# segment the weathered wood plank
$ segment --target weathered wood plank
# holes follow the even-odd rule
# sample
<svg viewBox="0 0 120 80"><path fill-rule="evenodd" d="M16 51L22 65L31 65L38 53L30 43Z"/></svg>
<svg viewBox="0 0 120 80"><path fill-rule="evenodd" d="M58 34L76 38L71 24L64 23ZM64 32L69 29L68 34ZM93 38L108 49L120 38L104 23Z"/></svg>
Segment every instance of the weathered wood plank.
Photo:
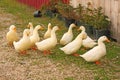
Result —
<svg viewBox="0 0 120 80"><path fill-rule="evenodd" d="M111 14L110 10L111 12L110 8L111 10L111 4L110 6L111 2L110 0L105 0L105 6L104 4L105 8L104 6L105 12L105 14L110 17L110 12Z"/></svg>
<svg viewBox="0 0 120 80"><path fill-rule="evenodd" d="M113 22L115 30L115 34L116 40L118 37L117 38L118 34L117 35L118 28L118 18L117 20L118 16L118 9L119 11L118 6L118 0L115 0L115 1L114 5L115 3L114 10L114 24Z"/></svg>
<svg viewBox="0 0 120 80"><path fill-rule="evenodd" d="M105 6L105 0L100 0L100 5L104 10Z"/></svg>
<svg viewBox="0 0 120 80"><path fill-rule="evenodd" d="M117 33L117 40L120 44L120 0L118 2L118 25L117 28L118 26Z"/></svg>
<svg viewBox="0 0 120 80"><path fill-rule="evenodd" d="M119 12L118 19L118 28L117 35L118 33L117 37L117 40L120 44L120 14Z"/></svg>
<svg viewBox="0 0 120 80"><path fill-rule="evenodd" d="M113 27L115 22L114 21L114 0L111 0L111 16L110 14L111 18L110 16L112 24L111 25L111 32L112 30L111 34L112 32L111 36L114 38L115 38L114 35L115 35L114 31L115 33L114 27Z"/></svg>

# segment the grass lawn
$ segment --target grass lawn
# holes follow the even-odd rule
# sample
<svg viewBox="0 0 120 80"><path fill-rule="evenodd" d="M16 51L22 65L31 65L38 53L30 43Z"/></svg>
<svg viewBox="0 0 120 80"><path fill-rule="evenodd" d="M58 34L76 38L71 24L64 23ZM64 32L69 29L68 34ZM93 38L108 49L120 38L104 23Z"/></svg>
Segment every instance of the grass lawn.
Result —
<svg viewBox="0 0 120 80"><path fill-rule="evenodd" d="M34 25L34 26L38 24L43 24L45 28L45 30L40 32L41 35L40 36L42 37L44 33L47 29L47 27L46 27L49 22L51 22L52 25L57 25L59 26L61 30L57 32L56 32L58 40L59 41L65 31L67 31L67 29L62 21L59 21L59 20L55 18L51 18L44 16L40 18L34 18L33 16L33 12L36 10L32 8L18 3L13 0L0 0L0 17L3 17L1 18L0 19L0 35L1 33L0 40L0 66L0 80L47 80L119 80L120 78L120 44L114 42L106 43L105 42L107 49L107 55L100 60L101 62L100 66L93 63L89 63L79 57L69 56L64 54L59 48L62 47L62 46L58 44L55 48L51 50L52 52L52 54L47 56L43 56L40 51L37 50L37 51L28 50L28 55L21 56L15 52L14 48L7 46L4 36L8 30L9 25L14 24L16 25L21 36L23 30L25 29L28 22L32 22ZM79 50L78 53L81 54L85 53L88 50ZM77 33L75 28L73 31L75 37L77 36L79 32L78 31Z"/></svg>

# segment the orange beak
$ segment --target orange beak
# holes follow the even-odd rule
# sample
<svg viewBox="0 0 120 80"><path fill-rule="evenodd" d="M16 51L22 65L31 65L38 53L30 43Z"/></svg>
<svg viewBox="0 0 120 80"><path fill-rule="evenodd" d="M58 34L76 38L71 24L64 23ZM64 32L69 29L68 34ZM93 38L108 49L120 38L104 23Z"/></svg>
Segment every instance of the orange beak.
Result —
<svg viewBox="0 0 120 80"><path fill-rule="evenodd" d="M30 28L30 25L28 23L27 27Z"/></svg>
<svg viewBox="0 0 120 80"><path fill-rule="evenodd" d="M59 26L58 31L62 29L60 28Z"/></svg>
<svg viewBox="0 0 120 80"><path fill-rule="evenodd" d="M77 31L80 31L82 29L78 28Z"/></svg>
<svg viewBox="0 0 120 80"><path fill-rule="evenodd" d="M17 31L16 28L12 29L16 32Z"/></svg>
<svg viewBox="0 0 120 80"><path fill-rule="evenodd" d="M26 33L27 35L28 37L30 34L30 32Z"/></svg>
<svg viewBox="0 0 120 80"><path fill-rule="evenodd" d="M29 33L27 33L27 36L29 36Z"/></svg>
<svg viewBox="0 0 120 80"><path fill-rule="evenodd" d="M109 38L108 40L107 38L106 42L110 42Z"/></svg>
<svg viewBox="0 0 120 80"><path fill-rule="evenodd" d="M40 30L44 30L43 26L42 28L41 26Z"/></svg>
<svg viewBox="0 0 120 80"><path fill-rule="evenodd" d="M73 27L77 29L78 27L77 26Z"/></svg>

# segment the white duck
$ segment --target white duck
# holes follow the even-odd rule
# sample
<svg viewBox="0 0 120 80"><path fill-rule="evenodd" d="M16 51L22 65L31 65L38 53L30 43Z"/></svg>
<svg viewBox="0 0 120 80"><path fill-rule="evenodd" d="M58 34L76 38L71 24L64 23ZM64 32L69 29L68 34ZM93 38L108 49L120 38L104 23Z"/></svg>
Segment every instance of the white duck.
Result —
<svg viewBox="0 0 120 80"><path fill-rule="evenodd" d="M86 48L88 49L93 47L98 44L87 35L87 38L83 40L83 44L82 45ZM82 26L79 28L87 34L85 31L85 27L83 26Z"/></svg>
<svg viewBox="0 0 120 80"><path fill-rule="evenodd" d="M81 33L85 35L85 38L83 40L87 38L87 33L85 31L85 27L84 26L80 26L78 30L78 31L81 30L82 30Z"/></svg>
<svg viewBox="0 0 120 80"><path fill-rule="evenodd" d="M18 35L17 34L15 25L11 25L9 29L9 32L7 32L6 37L7 41L9 45L13 45L13 41L18 41Z"/></svg>
<svg viewBox="0 0 120 80"><path fill-rule="evenodd" d="M95 47L82 55L79 55L86 60L88 62L96 62L96 64L99 64L98 60L104 56L106 55L106 47L104 43L103 42L105 41L110 42L107 38L106 36L103 36L99 38L98 41L98 46Z"/></svg>
<svg viewBox="0 0 120 80"><path fill-rule="evenodd" d="M30 36L32 36L34 28L33 29L33 24L30 22L29 22L27 27L31 28L30 29Z"/></svg>
<svg viewBox="0 0 120 80"><path fill-rule="evenodd" d="M73 37L73 35L72 28L76 27L75 24L71 24L68 30L68 32L64 33L64 34L61 39L60 42L60 44L65 45L72 41Z"/></svg>
<svg viewBox="0 0 120 80"><path fill-rule="evenodd" d="M34 28L33 33L33 34L34 35L30 36L31 44L31 46L34 50L35 43L40 41L40 38L38 32L39 28L41 30L44 28L42 26L38 25Z"/></svg>
<svg viewBox="0 0 120 80"><path fill-rule="evenodd" d="M82 31L73 41L64 46L65 47L59 48L63 51L64 51L65 54L73 54L74 56L78 56L80 55L74 53L78 52L76 51L80 49L78 48L80 48L82 44L82 40L86 38L88 36Z"/></svg>
<svg viewBox="0 0 120 80"><path fill-rule="evenodd" d="M52 27L50 22L48 25L48 28L44 35L44 39L46 39L50 37L51 35L51 33Z"/></svg>
<svg viewBox="0 0 120 80"><path fill-rule="evenodd" d="M44 40L40 42L37 42L35 43L38 49L38 50L43 51L44 51L44 53L45 55L50 53L50 49L54 48L56 46L57 42L57 40L55 32L60 29L57 27L59 26L54 26L51 32L51 37Z"/></svg>
<svg viewBox="0 0 120 80"><path fill-rule="evenodd" d="M23 33L23 36L18 42L14 41L13 43L15 50L23 54L25 54L27 49L31 48L30 47L30 39L29 34L30 36L30 30L29 29L25 29Z"/></svg>

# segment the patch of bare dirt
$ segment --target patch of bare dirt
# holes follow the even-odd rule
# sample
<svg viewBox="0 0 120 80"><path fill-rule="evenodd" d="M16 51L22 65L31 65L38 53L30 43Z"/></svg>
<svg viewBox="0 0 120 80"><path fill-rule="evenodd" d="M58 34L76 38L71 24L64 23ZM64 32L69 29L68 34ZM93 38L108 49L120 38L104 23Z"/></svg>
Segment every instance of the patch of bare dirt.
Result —
<svg viewBox="0 0 120 80"><path fill-rule="evenodd" d="M0 8L1 13L0 11L0 25L6 26L10 26L8 25L15 23L15 19L14 21L15 17L11 14L7 14L1 9Z"/></svg>

